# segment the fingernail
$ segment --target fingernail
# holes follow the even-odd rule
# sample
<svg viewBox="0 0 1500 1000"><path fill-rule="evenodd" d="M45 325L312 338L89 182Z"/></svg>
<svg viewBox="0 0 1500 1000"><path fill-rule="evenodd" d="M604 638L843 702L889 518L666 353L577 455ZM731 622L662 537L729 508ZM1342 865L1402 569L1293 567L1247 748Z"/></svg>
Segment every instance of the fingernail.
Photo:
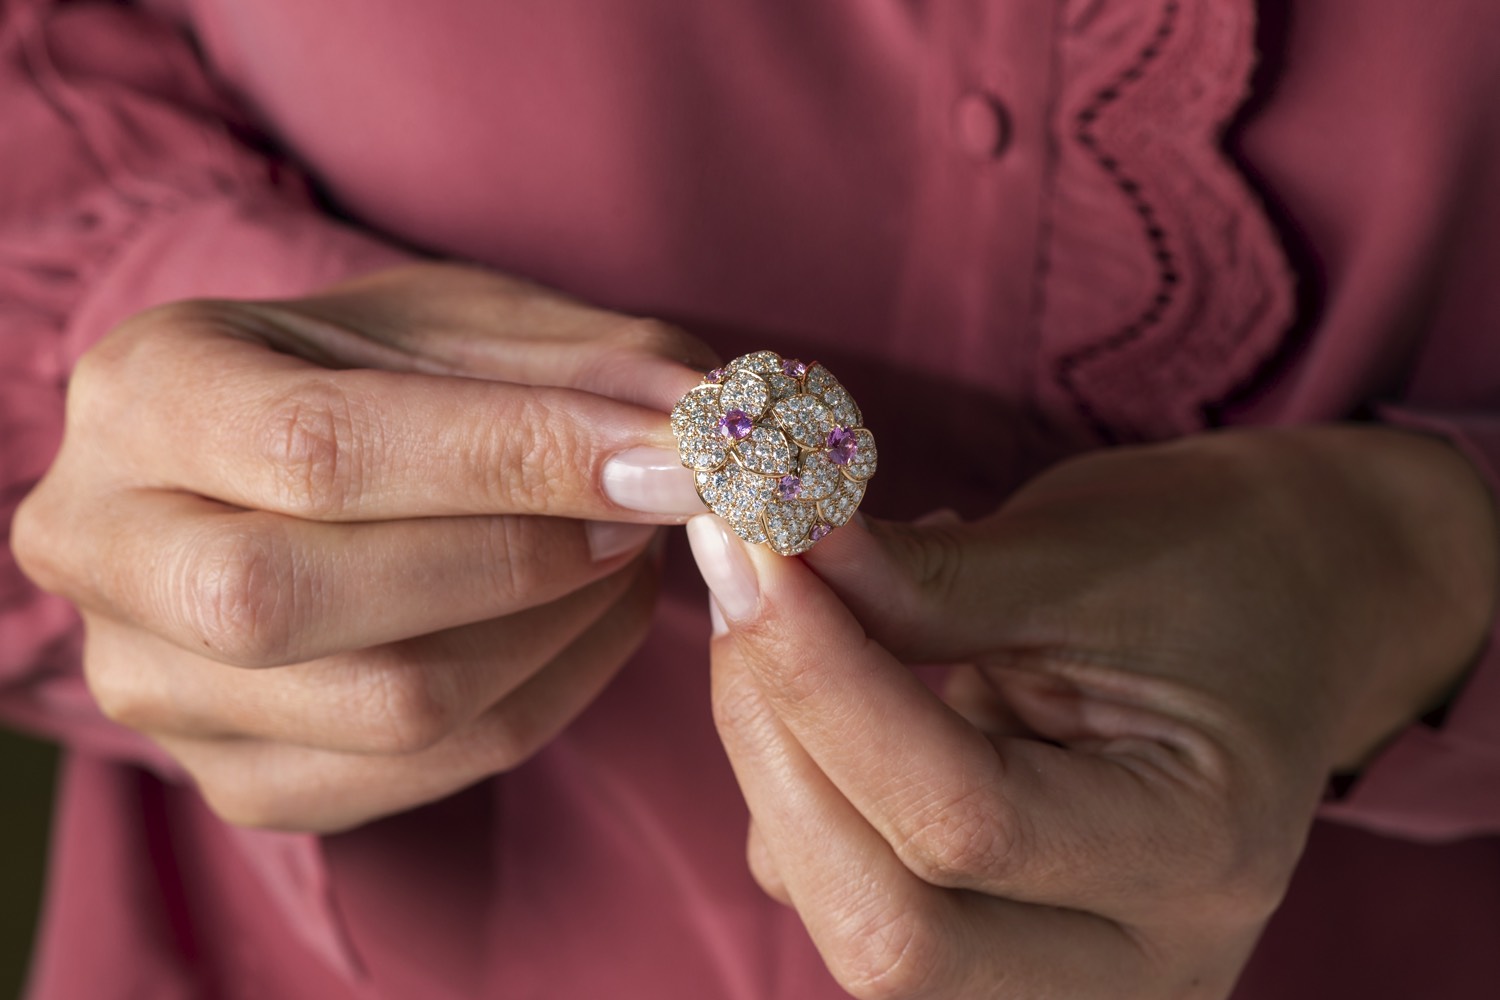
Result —
<svg viewBox="0 0 1500 1000"><path fill-rule="evenodd" d="M701 514L705 507L695 491L692 471L684 467L675 451L643 446L630 449L615 455L606 462L602 471L602 483L605 494L615 503L627 509L663 515L684 515Z"/></svg>
<svg viewBox="0 0 1500 1000"><path fill-rule="evenodd" d="M728 627L716 598L710 595L708 602L711 627L711 634L714 639L728 634Z"/></svg>
<svg viewBox="0 0 1500 1000"><path fill-rule="evenodd" d="M604 561L645 546L657 530L656 526L617 522L589 521L585 525L586 538L592 558L596 561Z"/></svg>
<svg viewBox="0 0 1500 1000"><path fill-rule="evenodd" d="M723 618L730 622L738 622L753 617L759 602L759 587L754 568L743 543L733 535L722 520L712 515L699 515L687 523L687 533L693 554L701 574L713 595Z"/></svg>

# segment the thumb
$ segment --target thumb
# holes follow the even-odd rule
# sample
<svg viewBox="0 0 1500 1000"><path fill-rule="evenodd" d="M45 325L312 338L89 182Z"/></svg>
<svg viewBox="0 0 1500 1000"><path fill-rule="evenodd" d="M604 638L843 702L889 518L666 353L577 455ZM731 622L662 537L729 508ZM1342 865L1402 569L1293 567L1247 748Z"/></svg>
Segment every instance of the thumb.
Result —
<svg viewBox="0 0 1500 1000"><path fill-rule="evenodd" d="M1024 636L1036 606L1017 577L1005 572L1005 542L982 523L964 523L955 516L929 516L909 525L860 516L833 533L800 558L834 591L875 640L906 662L954 662L968 660L994 649L1002 639L1007 645Z"/></svg>

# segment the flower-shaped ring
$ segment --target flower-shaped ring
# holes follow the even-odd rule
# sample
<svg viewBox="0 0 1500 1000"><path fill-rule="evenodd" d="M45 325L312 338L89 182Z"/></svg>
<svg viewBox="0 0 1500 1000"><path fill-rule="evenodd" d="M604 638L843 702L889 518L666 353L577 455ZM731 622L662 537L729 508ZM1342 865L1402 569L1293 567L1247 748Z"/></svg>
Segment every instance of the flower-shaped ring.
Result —
<svg viewBox="0 0 1500 1000"><path fill-rule="evenodd" d="M854 514L876 469L877 454L874 440L849 392L821 365L783 358L768 350L742 356L707 374L700 385L688 391L675 406L670 417L682 464L694 471L698 495L709 508L725 519L742 539L753 544L767 544L781 555L796 555L807 550Z"/></svg>

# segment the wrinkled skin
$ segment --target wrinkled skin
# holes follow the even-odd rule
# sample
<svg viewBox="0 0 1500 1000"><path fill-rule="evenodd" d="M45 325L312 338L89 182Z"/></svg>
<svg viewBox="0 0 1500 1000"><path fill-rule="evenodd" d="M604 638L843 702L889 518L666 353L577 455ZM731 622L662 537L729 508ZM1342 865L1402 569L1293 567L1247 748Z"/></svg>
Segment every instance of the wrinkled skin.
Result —
<svg viewBox="0 0 1500 1000"><path fill-rule="evenodd" d="M422 265L388 271L295 302L184 302L142 313L108 335L81 360L70 385L65 442L53 467L17 514L12 543L22 566L38 583L75 601L86 619L86 679L106 715L153 738L184 766L218 814L237 824L329 832L430 801L522 761L587 704L643 639L656 593L655 527L683 517L626 510L601 492L602 468L620 450L673 447L664 412L715 358L700 344L670 327L589 308L531 285L452 265Z"/></svg>

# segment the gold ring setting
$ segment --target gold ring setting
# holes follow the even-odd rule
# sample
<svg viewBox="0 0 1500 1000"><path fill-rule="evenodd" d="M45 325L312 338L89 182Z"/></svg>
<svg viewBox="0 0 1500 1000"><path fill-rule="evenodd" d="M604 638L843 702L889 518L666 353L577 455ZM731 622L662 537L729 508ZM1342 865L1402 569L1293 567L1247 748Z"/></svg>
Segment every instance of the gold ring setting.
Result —
<svg viewBox="0 0 1500 1000"><path fill-rule="evenodd" d="M670 417L682 464L694 472L697 493L707 507L726 520L740 538L751 544L765 544L783 556L803 553L853 516L878 463L875 441L850 393L820 364L784 358L771 351L758 351L738 358L709 373L674 406Z"/></svg>

